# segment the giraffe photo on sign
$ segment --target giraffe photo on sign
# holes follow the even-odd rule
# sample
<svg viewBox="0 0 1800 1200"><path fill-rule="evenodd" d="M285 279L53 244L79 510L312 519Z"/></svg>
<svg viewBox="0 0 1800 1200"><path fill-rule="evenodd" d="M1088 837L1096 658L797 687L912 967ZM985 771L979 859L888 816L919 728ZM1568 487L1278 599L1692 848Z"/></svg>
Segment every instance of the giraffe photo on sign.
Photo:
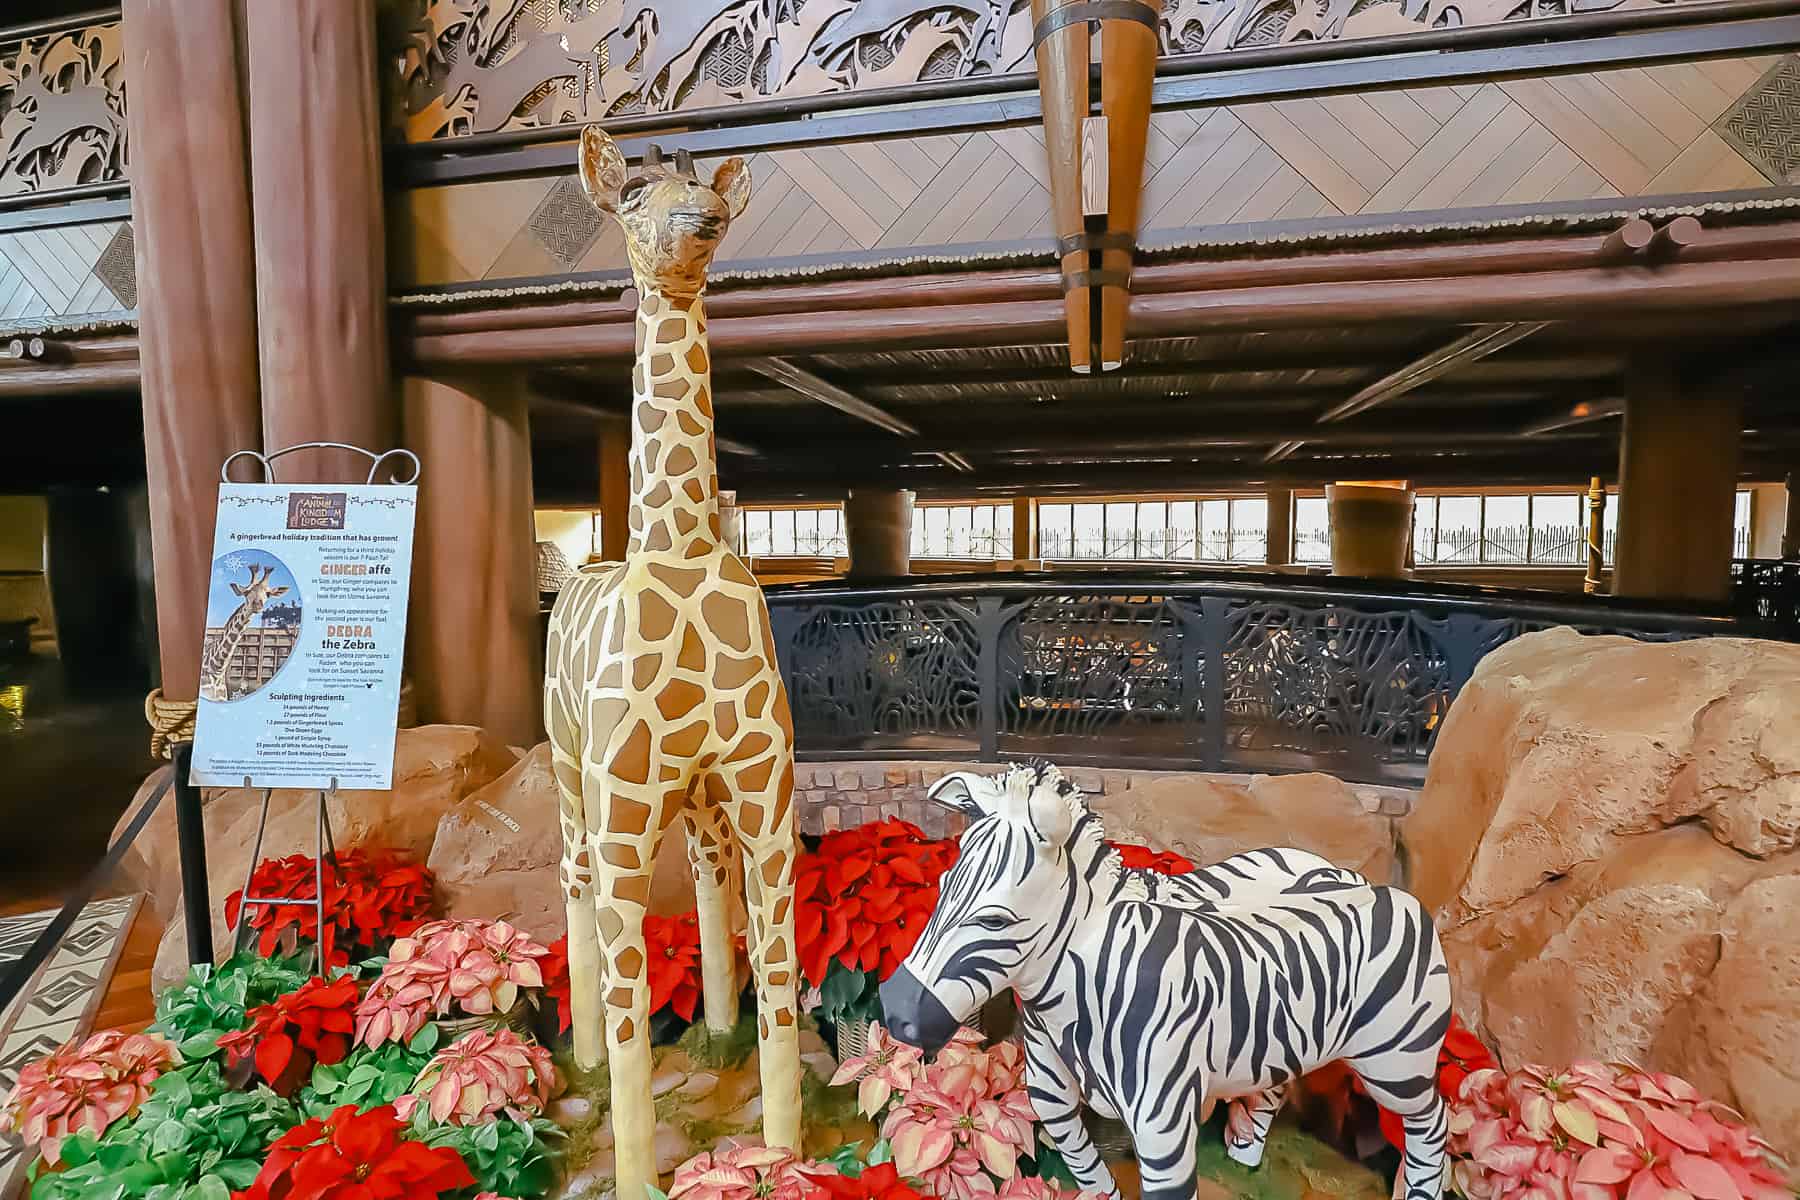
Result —
<svg viewBox="0 0 1800 1200"><path fill-rule="evenodd" d="M289 659L301 630L302 601L300 588L286 565L268 551L248 549L224 555L213 563L202 655L201 690L210 701L231 702L252 694L272 681Z"/></svg>
<svg viewBox="0 0 1800 1200"><path fill-rule="evenodd" d="M225 484L220 489L202 654L192 773L196 786L242 786L247 778L267 787L384 789L391 785L404 647L417 487L397 484Z"/></svg>

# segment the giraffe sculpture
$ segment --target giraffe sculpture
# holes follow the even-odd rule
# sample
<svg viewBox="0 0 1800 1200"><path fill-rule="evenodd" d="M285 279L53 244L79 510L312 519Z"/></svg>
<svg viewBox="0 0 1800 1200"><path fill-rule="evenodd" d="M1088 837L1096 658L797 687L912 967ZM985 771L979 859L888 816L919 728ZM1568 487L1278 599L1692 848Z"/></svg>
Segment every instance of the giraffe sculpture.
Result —
<svg viewBox="0 0 1800 1200"><path fill-rule="evenodd" d="M561 798L575 1055L582 1067L599 1061L602 1024L610 1074L618 1197L639 1200L655 1180L647 976L642 925L661 836L679 817L686 830L698 901L706 1021L716 1031L736 1024L736 984L725 890L732 847L743 854L758 1021L765 1140L797 1150L800 1132L796 957L792 881L797 848L790 798L793 772L791 718L773 649L767 606L751 573L720 537L707 331L701 298L707 264L751 189L746 165L734 157L703 182L684 151L668 166L654 147L634 177L608 134L592 125L581 132L580 175L589 199L623 227L638 292L628 547L625 561L571 576L555 605L548 634L545 716Z"/></svg>
<svg viewBox="0 0 1800 1200"><path fill-rule="evenodd" d="M268 600L284 595L289 589L285 587L268 587L268 581L273 567L265 567L259 579L255 563L249 566L249 581L247 585L230 584L234 593L244 599L224 624L221 636L204 658L200 677L199 696L210 701L226 701L230 699L227 677L228 667L250 622L261 612Z"/></svg>

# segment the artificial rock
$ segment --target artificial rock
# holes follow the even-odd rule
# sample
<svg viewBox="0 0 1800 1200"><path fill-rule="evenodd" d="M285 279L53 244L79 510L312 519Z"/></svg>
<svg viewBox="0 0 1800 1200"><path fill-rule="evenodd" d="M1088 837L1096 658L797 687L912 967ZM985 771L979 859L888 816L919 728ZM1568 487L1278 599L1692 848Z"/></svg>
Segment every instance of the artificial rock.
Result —
<svg viewBox="0 0 1800 1200"><path fill-rule="evenodd" d="M1289 845L1316 853L1337 865L1358 871L1377 884L1394 882L1396 867L1392 821L1371 813L1350 786L1332 776L1316 773L1238 778L1199 775L1173 776L1146 781L1120 792L1091 798L1110 839L1178 852L1196 863L1213 862L1241 851L1268 846Z"/></svg>
<svg viewBox="0 0 1800 1200"><path fill-rule="evenodd" d="M344 791L331 796L328 806L336 848L386 847L423 861L431 850L442 815L514 766L514 753L481 730L463 726L426 726L397 732L393 789ZM180 918L181 886L173 801L166 797L123 860L126 872L143 891L166 930L152 975L158 988L178 980L186 970L186 939ZM222 916L225 898L244 886L255 841L262 794L257 789L208 789L204 802L209 890L213 908L215 952L223 959L231 942ZM261 856L267 858L314 851L318 791L278 788L272 794ZM120 822L121 828L158 785L158 771L149 778Z"/></svg>
<svg viewBox="0 0 1800 1200"><path fill-rule="evenodd" d="M551 768L550 745L545 741L524 755L511 769L440 818L427 864L433 872L437 906L448 917L504 918L539 939L555 939L565 932L566 913L559 872L561 858L560 795ZM695 907L694 888L679 823L664 835L675 844L659 856L652 882L650 912L665 915L690 911ZM731 889L736 927L744 928L742 897L737 888Z"/></svg>
<svg viewBox="0 0 1800 1200"><path fill-rule="evenodd" d="M1512 1067L1529 1061L1553 1067L1582 1056L1677 1072L1741 1111L1791 1157L1800 1149L1800 1046L1789 1019L1800 1001L1800 932L1790 916L1800 892L1800 646L1720 638L1656 644L1556 629L1519 638L1487 655L1458 697L1438 735L1423 796L1400 830L1410 885L1436 916L1453 976L1460 1015Z"/></svg>

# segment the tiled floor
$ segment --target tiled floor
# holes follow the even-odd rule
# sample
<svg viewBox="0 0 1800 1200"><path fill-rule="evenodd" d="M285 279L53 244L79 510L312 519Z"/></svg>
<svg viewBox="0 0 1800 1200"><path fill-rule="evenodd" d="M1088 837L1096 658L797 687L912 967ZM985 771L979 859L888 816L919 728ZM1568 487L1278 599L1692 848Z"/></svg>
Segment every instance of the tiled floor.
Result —
<svg viewBox="0 0 1800 1200"><path fill-rule="evenodd" d="M22 1067L93 1028L143 899L133 895L89 902L34 979L0 1017L0 1095L9 1091ZM19 961L55 916L54 910L0 918L0 972ZM10 1194L27 1162L18 1143L9 1136L0 1136L0 1198Z"/></svg>

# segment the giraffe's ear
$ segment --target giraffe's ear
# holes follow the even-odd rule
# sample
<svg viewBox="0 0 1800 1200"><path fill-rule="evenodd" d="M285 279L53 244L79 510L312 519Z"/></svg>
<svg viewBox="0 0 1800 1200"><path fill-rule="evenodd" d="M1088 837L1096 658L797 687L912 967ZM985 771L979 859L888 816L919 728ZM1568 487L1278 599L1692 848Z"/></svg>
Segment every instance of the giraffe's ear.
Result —
<svg viewBox="0 0 1800 1200"><path fill-rule="evenodd" d="M579 157L579 173L584 191L594 206L608 212L616 211L622 189L627 179L627 166L623 155L610 135L597 125L587 125L581 131Z"/></svg>
<svg viewBox="0 0 1800 1200"><path fill-rule="evenodd" d="M713 177L712 188L727 204L730 215L734 219L744 211L750 199L751 177L747 163L740 157L734 157L727 160L718 167Z"/></svg>

